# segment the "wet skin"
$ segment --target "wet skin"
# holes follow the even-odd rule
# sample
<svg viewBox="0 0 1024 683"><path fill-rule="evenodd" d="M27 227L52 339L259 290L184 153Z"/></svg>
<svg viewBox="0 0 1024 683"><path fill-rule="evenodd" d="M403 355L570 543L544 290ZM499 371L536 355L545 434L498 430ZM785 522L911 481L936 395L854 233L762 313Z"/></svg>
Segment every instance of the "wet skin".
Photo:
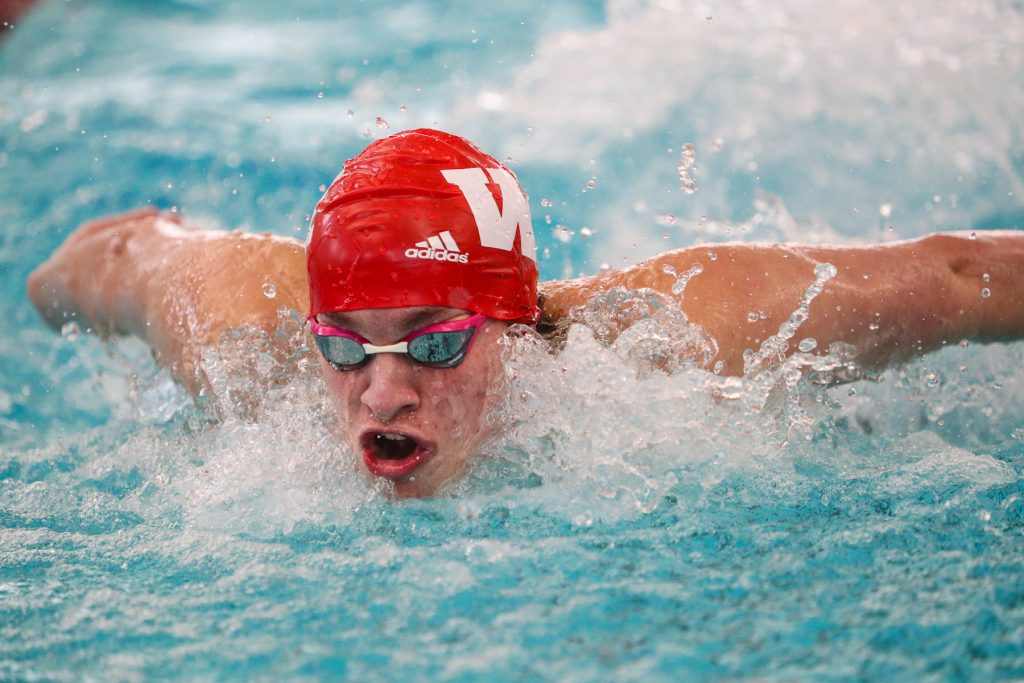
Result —
<svg viewBox="0 0 1024 683"><path fill-rule="evenodd" d="M405 354L383 353L373 355L368 363L353 370L337 371L321 357L324 376L338 416L338 431L357 456L358 466L372 478L381 477L392 480L396 496L428 496L462 473L487 439L496 431L491 416L501 402L505 388L501 340L509 324L489 318L477 335L464 360L454 368L432 368L417 363ZM388 345L400 341L410 333L436 323L466 317L465 311L439 307L402 308L361 310L319 316L322 322L356 332L374 345Z"/></svg>

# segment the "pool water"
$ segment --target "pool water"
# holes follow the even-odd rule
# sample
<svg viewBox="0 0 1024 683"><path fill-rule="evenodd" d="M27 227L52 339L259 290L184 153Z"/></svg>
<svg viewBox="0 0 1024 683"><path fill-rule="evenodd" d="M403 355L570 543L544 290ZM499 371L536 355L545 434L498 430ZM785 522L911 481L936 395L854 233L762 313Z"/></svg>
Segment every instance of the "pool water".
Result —
<svg viewBox="0 0 1024 683"><path fill-rule="evenodd" d="M949 229L1024 228L1024 15L1018 3L903 3L885 9L851 1L709 4L660 2L462 3L102 2L50 0L0 41L0 307L7 322L0 343L0 680L290 679L415 680L1020 680L1024 672L1024 344L956 345L873 378L830 387L805 379L799 363L817 363L816 376L838 369L811 358L738 380L683 365L671 377L649 367L676 342L704 343L698 331L671 314L647 315L611 349L577 326L559 356L547 355L529 335L509 342L505 433L465 479L434 500L394 501L357 476L333 434L323 388L311 368L267 392L255 415L230 400L246 389L230 347L212 351L207 364L228 398L217 422L173 384L136 341L105 344L69 328L63 336L45 329L25 299L24 278L77 224L96 216L150 204L205 224L304 237L309 210L346 158L390 131L425 125L451 129L510 161L530 195L544 279L593 272L670 248L732 239L875 242ZM264 340L243 332L234 344L253 349Z"/></svg>

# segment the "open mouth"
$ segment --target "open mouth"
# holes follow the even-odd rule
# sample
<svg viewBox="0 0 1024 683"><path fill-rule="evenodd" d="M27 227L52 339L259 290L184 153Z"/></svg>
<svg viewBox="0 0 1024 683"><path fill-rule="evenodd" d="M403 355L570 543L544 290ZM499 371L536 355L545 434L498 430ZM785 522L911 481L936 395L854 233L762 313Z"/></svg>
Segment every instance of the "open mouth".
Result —
<svg viewBox="0 0 1024 683"><path fill-rule="evenodd" d="M395 432L382 432L372 431L363 434L360 443L366 467L375 475L393 479L401 478L409 475L425 461L434 450L431 446L409 435Z"/></svg>

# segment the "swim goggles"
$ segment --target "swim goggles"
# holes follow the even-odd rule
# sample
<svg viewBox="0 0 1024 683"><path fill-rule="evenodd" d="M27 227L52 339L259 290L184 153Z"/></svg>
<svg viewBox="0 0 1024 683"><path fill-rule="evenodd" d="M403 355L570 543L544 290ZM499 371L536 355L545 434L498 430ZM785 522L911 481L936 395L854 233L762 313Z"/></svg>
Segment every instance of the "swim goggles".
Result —
<svg viewBox="0 0 1024 683"><path fill-rule="evenodd" d="M461 363L486 319L484 314L475 314L466 318L433 324L412 332L400 342L385 346L377 346L369 343L366 339L351 331L320 323L313 318L309 320L310 329L323 356L336 370L346 371L355 369L365 364L373 354L386 353L404 353L420 364L436 368L452 368Z"/></svg>

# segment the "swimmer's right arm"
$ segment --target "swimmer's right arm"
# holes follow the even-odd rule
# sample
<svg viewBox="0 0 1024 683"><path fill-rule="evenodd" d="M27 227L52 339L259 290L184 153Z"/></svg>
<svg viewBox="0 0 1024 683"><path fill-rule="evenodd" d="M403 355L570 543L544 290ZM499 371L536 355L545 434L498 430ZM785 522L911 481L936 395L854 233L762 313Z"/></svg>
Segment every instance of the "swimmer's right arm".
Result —
<svg viewBox="0 0 1024 683"><path fill-rule="evenodd" d="M233 232L184 229L177 216L144 209L87 223L74 232L54 254L28 277L27 287L30 298L48 324L58 329L71 320L103 337L134 334L149 344L157 361L170 369L172 375L196 394L204 383L198 365L202 348L219 342L222 332L245 325L272 331L276 326L281 306L303 312L309 309L303 246L297 241L281 237ZM268 282L277 290L272 299L263 290Z"/></svg>

